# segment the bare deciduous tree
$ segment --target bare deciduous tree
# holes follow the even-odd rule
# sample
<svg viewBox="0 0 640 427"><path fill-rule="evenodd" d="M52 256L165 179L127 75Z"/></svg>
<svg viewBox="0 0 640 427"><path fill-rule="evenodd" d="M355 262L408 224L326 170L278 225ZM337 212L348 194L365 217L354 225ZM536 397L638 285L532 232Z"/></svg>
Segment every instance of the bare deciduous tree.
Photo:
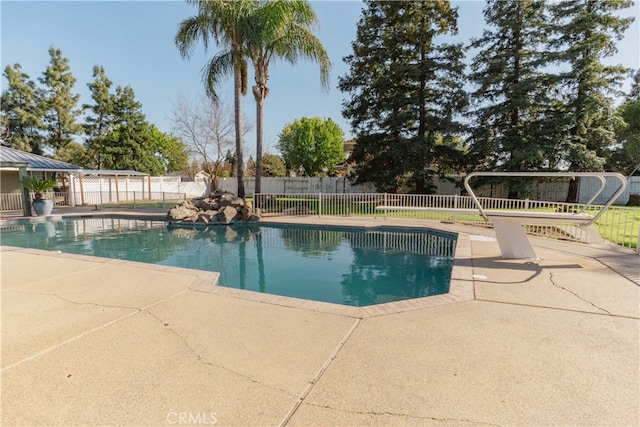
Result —
<svg viewBox="0 0 640 427"><path fill-rule="evenodd" d="M173 133L181 138L189 148L191 156L200 162L202 169L212 177L212 184L215 185L215 181L222 171L227 151L234 146L234 111L221 100L215 102L210 99L203 97L196 101L188 99L184 96L180 95L172 111ZM243 129L245 134L250 130L251 124L246 124Z"/></svg>

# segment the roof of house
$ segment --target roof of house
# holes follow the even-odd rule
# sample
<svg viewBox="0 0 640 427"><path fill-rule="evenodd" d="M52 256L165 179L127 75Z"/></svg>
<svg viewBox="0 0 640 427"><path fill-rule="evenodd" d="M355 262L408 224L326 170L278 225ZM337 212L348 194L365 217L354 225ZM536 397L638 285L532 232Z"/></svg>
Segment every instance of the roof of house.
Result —
<svg viewBox="0 0 640 427"><path fill-rule="evenodd" d="M14 149L0 145L0 165L4 168L15 168L22 164L27 163L27 171L73 172L88 175L105 175L112 176L116 175L127 176L147 176L150 174L128 170L86 170L81 167L46 157Z"/></svg>
<svg viewBox="0 0 640 427"><path fill-rule="evenodd" d="M14 163L26 163L28 171L44 171L67 172L72 172L81 171L81 167L35 154L22 151L3 146L0 145L0 164L4 167L15 167Z"/></svg>

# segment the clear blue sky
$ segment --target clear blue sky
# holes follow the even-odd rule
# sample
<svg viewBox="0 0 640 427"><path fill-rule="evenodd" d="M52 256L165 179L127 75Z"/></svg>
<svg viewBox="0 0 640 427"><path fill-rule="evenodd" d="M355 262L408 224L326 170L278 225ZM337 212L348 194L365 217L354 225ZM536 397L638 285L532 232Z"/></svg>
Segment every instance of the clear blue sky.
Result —
<svg viewBox="0 0 640 427"><path fill-rule="evenodd" d="M71 70L77 81L75 89L81 96L81 103L92 102L86 85L92 80L92 67L97 64L104 66L107 76L117 85L131 85L149 121L165 132L171 131L171 112L179 93L194 99L202 95L201 68L216 50L213 46L206 55L202 46L196 49L190 60L182 60L173 41L179 21L196 13L194 8L181 1L1 1L0 5L1 23L1 46L0 55L2 70L9 64L19 63L34 80L42 74L49 62L48 47L58 47L70 61ZM278 135L287 123L304 116L331 118L343 128L346 138L351 136L349 125L341 116L341 106L344 96L337 88L338 77L346 74L348 69L341 59L350 53L362 7L361 1L311 1L321 21L321 27L316 34L325 46L334 64L329 92L322 92L317 64L306 63L292 66L277 62L270 70L270 92L265 105L265 151L275 152ZM619 54L607 61L636 69L640 68L640 4L636 3L625 15L635 16L636 20L618 45ZM466 43L481 34L484 26L481 1L452 1L453 5L459 7L459 34L454 40ZM232 82L230 78L219 90L222 98L232 104ZM255 154L255 132L245 136L246 155ZM252 119L256 108L251 94L244 98L244 110ZM2 89L7 81L2 77Z"/></svg>

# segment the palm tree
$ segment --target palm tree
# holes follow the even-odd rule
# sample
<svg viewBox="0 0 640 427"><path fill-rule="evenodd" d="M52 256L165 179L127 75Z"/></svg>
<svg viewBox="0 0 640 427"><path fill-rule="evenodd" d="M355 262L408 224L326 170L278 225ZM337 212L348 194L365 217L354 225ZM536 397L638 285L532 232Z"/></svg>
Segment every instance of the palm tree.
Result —
<svg viewBox="0 0 640 427"><path fill-rule="evenodd" d="M255 71L255 84L252 88L256 103L256 168L255 193L261 193L262 159L263 125L264 101L269 92L267 81L269 77L269 63L279 57L292 64L296 63L300 58L315 61L320 65L321 81L323 88L328 89L331 63L328 55L319 39L313 35L312 31L319 23L317 16L307 0L262 0L253 17L252 31L247 39L246 52L251 61Z"/></svg>
<svg viewBox="0 0 640 427"><path fill-rule="evenodd" d="M197 5L198 11L197 15L187 18L180 23L175 38L175 43L184 59L190 57L198 41L202 40L206 51L211 37L222 50L212 57L203 68L203 79L207 95L217 101L217 96L215 89L222 78L233 71L234 83L234 101L236 156L236 173L238 185L238 196L244 199L245 193L243 177L244 173L243 156L241 96L247 93L248 79L248 67L245 50L247 38L252 34L253 16L260 5L257 0L186 0L187 4Z"/></svg>

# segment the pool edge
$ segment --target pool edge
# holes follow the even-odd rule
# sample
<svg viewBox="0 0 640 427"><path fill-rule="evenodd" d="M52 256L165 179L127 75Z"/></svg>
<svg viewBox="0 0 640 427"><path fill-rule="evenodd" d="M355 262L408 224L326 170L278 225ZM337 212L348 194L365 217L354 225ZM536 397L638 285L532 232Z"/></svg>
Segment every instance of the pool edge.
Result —
<svg viewBox="0 0 640 427"><path fill-rule="evenodd" d="M288 224L326 226L338 226L374 229L383 227L416 228L457 235L457 240L449 288L449 292L443 294L359 307L261 293L255 291L223 287L217 284L220 273L201 270L151 264L139 262L105 258L94 256L53 252L39 249L33 249L5 246L0 246L0 251L13 250L86 260L88 258L97 262L112 264L124 263L138 267L158 271L187 271L191 274L195 273L198 278L189 288L195 291L300 309L358 318L367 318L399 313L471 300L475 298L474 291L470 241L469 234L436 228L431 224L397 225L366 217L358 219L369 223L352 224L353 217L348 218L333 217L328 222L327 218L317 217L312 221L297 222L288 217L285 221L260 221L255 225ZM67 218L71 217L122 216L133 219L159 220L159 214L135 213L100 212L94 215L87 213L81 215L75 214L60 215Z"/></svg>

